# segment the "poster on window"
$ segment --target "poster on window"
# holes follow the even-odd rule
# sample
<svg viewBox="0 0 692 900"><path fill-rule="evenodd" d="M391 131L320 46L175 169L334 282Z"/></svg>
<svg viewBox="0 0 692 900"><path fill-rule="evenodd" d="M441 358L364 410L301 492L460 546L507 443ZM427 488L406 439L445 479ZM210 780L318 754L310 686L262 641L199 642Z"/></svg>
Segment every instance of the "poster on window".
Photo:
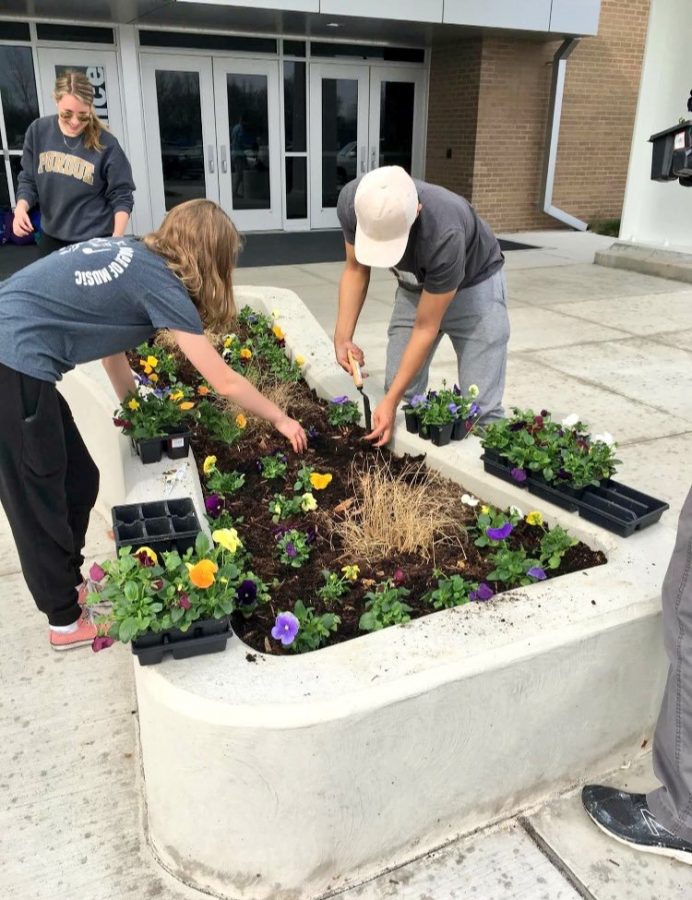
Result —
<svg viewBox="0 0 692 900"><path fill-rule="evenodd" d="M94 65L87 66L71 65L55 65L56 78L60 75L67 71L75 71L86 74L86 75L94 89L94 99L93 103L95 111L100 119L108 124L108 108L106 88L106 80L105 67Z"/></svg>

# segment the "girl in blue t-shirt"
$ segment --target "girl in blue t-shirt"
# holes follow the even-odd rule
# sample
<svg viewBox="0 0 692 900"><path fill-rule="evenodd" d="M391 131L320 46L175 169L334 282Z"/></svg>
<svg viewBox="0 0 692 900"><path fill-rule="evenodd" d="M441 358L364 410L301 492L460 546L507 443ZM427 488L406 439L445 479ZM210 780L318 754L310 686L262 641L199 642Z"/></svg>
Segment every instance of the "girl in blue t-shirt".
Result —
<svg viewBox="0 0 692 900"><path fill-rule="evenodd" d="M125 353L160 328L168 328L182 352L216 392L274 425L298 454L307 448L305 430L225 363L203 332L229 326L235 313L231 279L241 240L230 218L211 200L193 200L171 209L161 227L138 242L131 239L102 239L69 246L21 270L0 286L0 499L12 529L24 577L38 608L48 616L50 645L59 650L91 643L97 632L83 606L87 590L80 573L87 524L98 493L99 474L73 420L68 405L56 388L56 381L78 363L100 358L120 401L137 387Z"/></svg>

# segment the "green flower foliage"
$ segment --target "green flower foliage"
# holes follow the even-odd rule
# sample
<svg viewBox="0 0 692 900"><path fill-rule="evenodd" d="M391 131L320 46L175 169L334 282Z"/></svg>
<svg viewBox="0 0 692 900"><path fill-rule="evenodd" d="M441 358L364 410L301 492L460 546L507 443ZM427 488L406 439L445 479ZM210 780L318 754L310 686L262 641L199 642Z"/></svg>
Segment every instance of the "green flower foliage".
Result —
<svg viewBox="0 0 692 900"><path fill-rule="evenodd" d="M387 579L366 595L365 611L361 616L359 622L359 629L363 631L376 631L392 625L404 623L410 621L410 613L412 608L403 601L409 595L410 591L403 587L395 587L391 579Z"/></svg>

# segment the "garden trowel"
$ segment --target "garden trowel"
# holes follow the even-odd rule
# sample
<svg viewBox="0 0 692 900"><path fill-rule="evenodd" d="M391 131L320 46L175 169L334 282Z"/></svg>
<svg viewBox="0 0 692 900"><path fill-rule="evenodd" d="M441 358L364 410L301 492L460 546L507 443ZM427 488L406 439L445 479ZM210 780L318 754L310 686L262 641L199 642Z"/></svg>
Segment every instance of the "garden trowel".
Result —
<svg viewBox="0 0 692 900"><path fill-rule="evenodd" d="M370 400L363 390L363 380L359 364L353 356L351 351L348 349L348 359L351 369L354 384L363 397L363 406L366 430L369 432L372 430Z"/></svg>

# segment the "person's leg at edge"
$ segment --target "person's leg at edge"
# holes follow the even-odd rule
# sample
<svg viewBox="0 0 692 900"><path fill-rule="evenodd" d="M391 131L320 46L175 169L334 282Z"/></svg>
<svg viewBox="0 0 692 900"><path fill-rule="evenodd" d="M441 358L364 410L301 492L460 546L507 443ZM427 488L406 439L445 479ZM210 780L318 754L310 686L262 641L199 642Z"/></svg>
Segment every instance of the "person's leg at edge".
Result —
<svg viewBox="0 0 692 900"><path fill-rule="evenodd" d="M58 650L90 641L95 633L93 625L84 621L75 586L80 580L66 492L68 460L60 406L55 385L28 377L0 365L0 414L4 423L0 435L0 498L13 534L24 578L37 606L48 618L51 629L70 630L69 635L51 630L51 642Z"/></svg>
<svg viewBox="0 0 692 900"><path fill-rule="evenodd" d="M385 390L388 390L398 370L415 321L420 294L398 287L396 292L394 306L388 328L388 340L386 352L385 379ZM406 400L410 400L414 395L425 393L428 383L428 377L431 361L443 335L440 333L433 345L427 359L414 380L407 389L405 395Z"/></svg>
<svg viewBox="0 0 692 900"><path fill-rule="evenodd" d="M485 423L505 417L502 402L505 384L507 351L510 330L506 302L506 288L504 271L500 270L481 283L459 291L448 308L442 322L442 331L449 335L456 353L458 364L458 384L464 394L468 393L469 386L475 384L479 389L477 401L481 410L480 421Z"/></svg>
<svg viewBox="0 0 692 900"><path fill-rule="evenodd" d="M587 811L598 826L612 836L639 849L671 857L692 864L692 487L681 510L674 549L663 583L662 598L664 641L670 665L659 718L654 736L653 755L654 771L663 785L648 794L634 794L599 785L589 785L584 788L582 798Z"/></svg>

